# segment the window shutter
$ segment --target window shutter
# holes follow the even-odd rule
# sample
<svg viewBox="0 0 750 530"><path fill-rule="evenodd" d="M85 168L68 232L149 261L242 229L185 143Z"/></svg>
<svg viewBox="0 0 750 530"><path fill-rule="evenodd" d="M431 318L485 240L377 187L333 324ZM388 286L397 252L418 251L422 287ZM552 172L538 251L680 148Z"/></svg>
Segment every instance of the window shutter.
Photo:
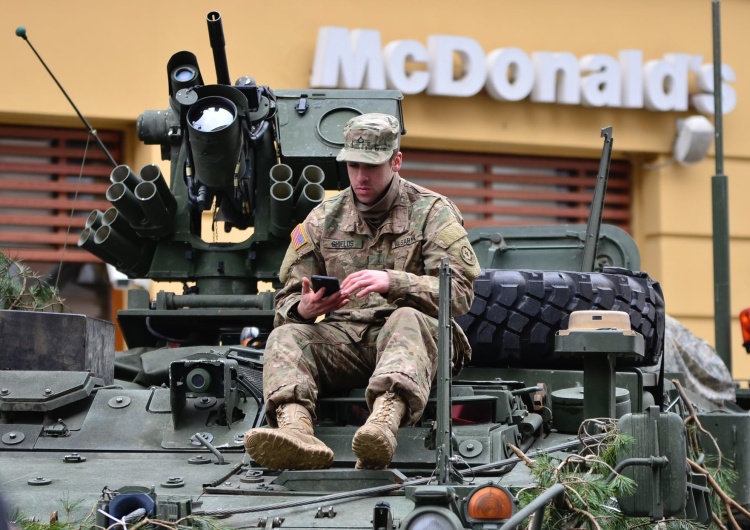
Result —
<svg viewBox="0 0 750 530"><path fill-rule="evenodd" d="M600 160L560 158L531 157L428 151L403 149L404 161L400 173L406 179L449 197L455 202L463 214L466 228L485 226L557 224L583 224L587 222ZM631 191L631 165L624 161L612 161L608 182L603 221L629 231L631 219L630 197Z"/></svg>
<svg viewBox="0 0 750 530"><path fill-rule="evenodd" d="M90 212L95 209L103 211L111 206L105 197L113 167L94 139L90 139L80 181L79 177L88 135L88 131L57 128L0 125L0 248L12 258L19 258L28 262L55 262L100 263L99 259L77 246L78 237ZM99 136L115 159L120 161L122 149L122 133L115 131L98 131Z"/></svg>

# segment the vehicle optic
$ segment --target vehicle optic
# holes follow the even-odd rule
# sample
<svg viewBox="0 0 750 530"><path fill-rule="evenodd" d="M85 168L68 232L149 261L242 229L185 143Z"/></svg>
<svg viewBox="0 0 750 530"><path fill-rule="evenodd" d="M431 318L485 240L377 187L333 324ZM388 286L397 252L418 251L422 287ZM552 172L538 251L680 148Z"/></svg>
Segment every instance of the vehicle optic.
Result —
<svg viewBox="0 0 750 530"><path fill-rule="evenodd" d="M229 100L225 98L213 97L207 97L199 101L188 111L188 120L192 128L198 131L205 132L215 132L226 128L234 122L237 115L237 111L235 105Z"/></svg>
<svg viewBox="0 0 750 530"><path fill-rule="evenodd" d="M189 82L193 80L197 77L197 70L190 66L180 66L173 71L173 77L176 81L184 83Z"/></svg>
<svg viewBox="0 0 750 530"><path fill-rule="evenodd" d="M211 377L208 371L202 368L196 368L189 373L186 378L186 383L190 391L198 393L203 393L210 387L211 381Z"/></svg>

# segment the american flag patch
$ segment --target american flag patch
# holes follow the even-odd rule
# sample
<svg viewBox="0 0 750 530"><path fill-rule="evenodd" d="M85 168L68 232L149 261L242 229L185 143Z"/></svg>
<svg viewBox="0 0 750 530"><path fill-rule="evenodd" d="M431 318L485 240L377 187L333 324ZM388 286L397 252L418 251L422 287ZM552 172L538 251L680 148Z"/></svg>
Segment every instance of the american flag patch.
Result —
<svg viewBox="0 0 750 530"><path fill-rule="evenodd" d="M295 250L297 250L301 247L308 242L302 224L298 224L292 232L291 235L291 239Z"/></svg>

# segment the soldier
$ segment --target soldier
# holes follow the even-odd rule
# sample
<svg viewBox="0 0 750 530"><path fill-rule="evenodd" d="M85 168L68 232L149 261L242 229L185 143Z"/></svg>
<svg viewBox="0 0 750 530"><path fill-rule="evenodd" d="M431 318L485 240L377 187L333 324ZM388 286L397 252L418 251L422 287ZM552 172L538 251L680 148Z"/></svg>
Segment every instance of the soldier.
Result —
<svg viewBox="0 0 750 530"><path fill-rule="evenodd" d="M459 211L449 199L400 178L399 120L387 114L366 114L350 119L344 129L345 144L336 159L346 162L351 187L320 204L292 233L292 240L279 273L286 286L277 293L275 327L267 342L264 367L264 393L268 423L274 428L252 429L245 434L244 444L249 454L261 465L273 469L317 469L331 467L334 452L313 434L317 394L366 386L366 400L371 413L366 423L358 429L351 444L360 469L386 469L392 460L399 426L412 424L421 418L437 368L438 271L441 257L449 256L452 272L452 313L457 316L467 312L473 300L473 281L479 274L477 259L468 240ZM470 355L470 347L461 329L454 325L453 372L458 372ZM312 291L311 275L329 275L342 280L339 292Z"/></svg>

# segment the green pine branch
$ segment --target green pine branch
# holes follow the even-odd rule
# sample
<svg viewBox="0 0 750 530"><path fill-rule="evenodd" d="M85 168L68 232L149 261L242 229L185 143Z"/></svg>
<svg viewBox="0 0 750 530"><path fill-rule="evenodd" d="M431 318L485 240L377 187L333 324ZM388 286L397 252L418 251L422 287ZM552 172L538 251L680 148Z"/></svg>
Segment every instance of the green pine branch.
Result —
<svg viewBox="0 0 750 530"><path fill-rule="evenodd" d="M36 273L30 268L21 262L10 258L0 251L0 309L15 310L65 312L64 304L57 289L48 284Z"/></svg>
<svg viewBox="0 0 750 530"><path fill-rule="evenodd" d="M525 458L524 462L537 480L537 485L519 491L516 495L519 501L519 506L523 507L555 484L561 484L565 487L563 500L549 503L545 509L542 525L543 530L564 530L576 528L586 528L592 530L623 530L641 527L663 530L695 530L704 527L691 521L672 519L654 522L649 519L625 516L619 509L617 498L634 494L638 485L631 479L619 474L609 481L615 466L617 451L634 442L633 438L618 433L615 421L598 419L584 422L580 439L585 439L596 433L603 435L597 442L588 444L579 454L568 454L541 455L532 460Z"/></svg>

